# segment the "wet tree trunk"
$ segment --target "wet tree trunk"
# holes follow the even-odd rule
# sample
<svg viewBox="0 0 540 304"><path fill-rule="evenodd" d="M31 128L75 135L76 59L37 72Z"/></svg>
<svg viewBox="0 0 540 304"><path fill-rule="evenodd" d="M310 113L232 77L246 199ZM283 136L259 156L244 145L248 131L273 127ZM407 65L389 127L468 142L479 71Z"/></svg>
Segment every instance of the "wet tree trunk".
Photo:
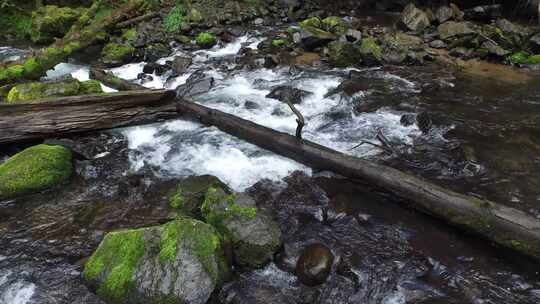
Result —
<svg viewBox="0 0 540 304"><path fill-rule="evenodd" d="M187 101L178 101L177 106L178 112L184 116L193 118L207 125L215 126L223 131L260 147L297 161L311 167L322 170L328 170L350 178L363 180L380 188L394 193L408 200L412 207L440 218L455 226L474 232L498 244L512 249L540 260L540 221L521 211L481 199L460 194L443 188L424 180L383 165L377 164L347 155L309 141L299 140L293 136L273 130L243 119Z"/></svg>
<svg viewBox="0 0 540 304"><path fill-rule="evenodd" d="M32 140L78 133L149 123L171 118L178 117L174 104L174 92L164 90L133 91L104 95L96 95L65 97L52 100L29 103L0 105L0 145L9 143Z"/></svg>

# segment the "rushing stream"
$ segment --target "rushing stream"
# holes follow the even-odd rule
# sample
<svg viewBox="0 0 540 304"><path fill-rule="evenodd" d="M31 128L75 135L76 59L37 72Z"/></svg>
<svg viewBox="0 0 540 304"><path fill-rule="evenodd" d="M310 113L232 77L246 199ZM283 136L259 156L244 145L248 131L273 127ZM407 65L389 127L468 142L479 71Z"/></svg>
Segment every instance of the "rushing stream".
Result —
<svg viewBox="0 0 540 304"><path fill-rule="evenodd" d="M304 166L232 137L214 128L181 119L69 139L82 150L85 159L78 159L76 180L60 192L38 194L16 203L0 202L0 304L44 303L101 303L80 279L82 259L90 254L107 231L127 227L139 227L163 222L166 218L166 189L179 178L191 175L211 174L217 176L238 191L247 191L255 198L260 208L269 209L283 229L285 245L277 260L264 269L240 274L214 297L226 303L380 303L384 304L517 303L540 303L540 277L538 265L507 253L498 253L486 242L457 232L443 224L401 206L398 198L323 172L315 172ZM306 119L305 138L346 153L392 165L432 179L462 192L489 198L540 216L539 146L540 88L534 84L536 76L519 83L500 83L477 76L469 76L427 67L348 69L278 67L274 69L241 67L236 61L243 47L255 50L262 39L254 35L241 37L229 44L205 51L189 52L179 49L170 57L161 59L161 63L176 56L193 56L193 63L186 74L173 77L166 73L142 84L146 87L176 89L198 70L215 79L214 88L196 98L197 102L284 132L293 133L296 127L295 117L286 104L266 96L277 86L285 85L310 92L297 107ZM337 261L326 284L311 288L301 285L292 273L301 248L313 242L322 242L332 249ZM89 68L85 64L63 63L46 75L51 78L69 74L80 80L87 80ZM146 63L135 63L110 70L119 77L135 81ZM403 117L413 117L420 113L429 113L431 128L421 131L417 124L403 124ZM358 143L366 141L379 145L378 134L382 134L399 153L391 156L376 145ZM353 95L334 88L350 80L358 84ZM0 48L0 60L11 60L20 53L8 48Z"/></svg>

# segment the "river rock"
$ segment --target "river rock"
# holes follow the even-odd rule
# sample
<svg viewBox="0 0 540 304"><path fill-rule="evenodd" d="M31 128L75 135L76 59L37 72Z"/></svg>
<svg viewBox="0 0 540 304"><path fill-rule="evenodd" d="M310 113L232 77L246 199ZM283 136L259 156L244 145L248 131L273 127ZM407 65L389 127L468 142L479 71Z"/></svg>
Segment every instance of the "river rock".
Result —
<svg viewBox="0 0 540 304"><path fill-rule="evenodd" d="M494 43L490 41L487 41L482 44L481 49L484 49L490 55L496 57L503 58L511 54L511 52Z"/></svg>
<svg viewBox="0 0 540 304"><path fill-rule="evenodd" d="M530 38L529 42L531 50L536 54L540 53L540 33L536 33Z"/></svg>
<svg viewBox="0 0 540 304"><path fill-rule="evenodd" d="M273 90L265 97L268 98L276 99L283 102L289 102L293 104L300 104L304 98L312 94L310 92L295 88L288 86L278 86L271 89Z"/></svg>
<svg viewBox="0 0 540 304"><path fill-rule="evenodd" d="M447 45L444 41L440 40L434 40L430 42L429 46L436 49L443 49L447 47Z"/></svg>
<svg viewBox="0 0 540 304"><path fill-rule="evenodd" d="M171 66L173 70L177 75L181 75L184 74L192 63L192 59L193 58L189 57L178 56L173 59Z"/></svg>
<svg viewBox="0 0 540 304"><path fill-rule="evenodd" d="M333 41L328 46L328 53L330 61L334 66L341 67L354 66L361 62L362 58L361 53L357 45L349 42Z"/></svg>
<svg viewBox="0 0 540 304"><path fill-rule="evenodd" d="M154 62L161 58L168 56L170 54L170 50L169 46L163 43L155 43L149 45L144 48L144 59L145 61Z"/></svg>
<svg viewBox="0 0 540 304"><path fill-rule="evenodd" d="M364 64L369 65L375 65L379 64L382 60L382 50L376 39L372 37L367 37L363 39L359 49L362 60Z"/></svg>
<svg viewBox="0 0 540 304"><path fill-rule="evenodd" d="M436 16L437 21L441 24L447 21L452 19L454 16L454 11L448 6L442 6L438 8L435 14Z"/></svg>
<svg viewBox="0 0 540 304"><path fill-rule="evenodd" d="M471 26L468 22L462 22L448 21L438 26L437 30L440 38L444 40L449 38L461 36L475 33Z"/></svg>
<svg viewBox="0 0 540 304"><path fill-rule="evenodd" d="M76 20L77 21L81 14L80 10L69 8L71 7L60 7L53 5L47 5L35 10L32 14L31 39L34 43L45 44L53 42L55 38L61 38L67 33Z"/></svg>
<svg viewBox="0 0 540 304"><path fill-rule="evenodd" d="M158 76L160 76L164 74L167 71L168 67L169 66L159 64L157 63L147 63L143 68L143 73L149 74L153 74L154 73Z"/></svg>
<svg viewBox="0 0 540 304"><path fill-rule="evenodd" d="M303 250L297 263L295 272L300 282L308 286L316 286L324 283L331 272L334 260L334 256L328 247L322 244L318 243L316 244L312 244L308 246Z"/></svg>
<svg viewBox="0 0 540 304"><path fill-rule="evenodd" d="M229 268L225 259L221 238L214 228L202 222L191 219L178 219L164 225L132 230L124 230L108 233L84 267L83 278L96 288L98 295L107 302L116 303L183 303L202 304L206 303L215 289L220 286L229 273Z"/></svg>
<svg viewBox="0 0 540 304"><path fill-rule="evenodd" d="M112 43L108 43L103 49L101 55L102 57L100 61L108 67L117 67L130 62L134 57L135 49L132 45L128 44Z"/></svg>
<svg viewBox="0 0 540 304"><path fill-rule="evenodd" d="M418 8L413 4L411 2L403 11L401 17L401 22L408 30L415 31L422 31L430 25L430 21L426 13Z"/></svg>
<svg viewBox="0 0 540 304"><path fill-rule="evenodd" d="M232 243L235 264L244 267L260 268L273 259L274 253L281 247L281 231L277 223L272 220L269 215L258 209L253 199L245 194L228 194L220 188L216 188L212 187L207 191L201 211L206 222L212 225L228 240Z"/></svg>
<svg viewBox="0 0 540 304"><path fill-rule="evenodd" d="M501 4L495 4L493 5L487 5L477 6L470 9L464 11L466 19L470 20L474 20L478 21L487 22L494 19L501 18L503 9Z"/></svg>
<svg viewBox="0 0 540 304"><path fill-rule="evenodd" d="M213 87L214 83L214 77L207 77L203 71L197 71L191 75L187 80L185 84L181 85L177 88L177 97L190 98L207 92Z"/></svg>
<svg viewBox="0 0 540 304"><path fill-rule="evenodd" d="M338 38L333 34L320 29L307 27L302 30L299 34L298 39L303 48L308 51L311 51L317 48L325 45L332 41Z"/></svg>
<svg viewBox="0 0 540 304"><path fill-rule="evenodd" d="M170 196L170 206L185 215L196 218L201 218L201 208L207 191L212 187L218 187L224 189L228 192L230 191L226 184L224 183L216 177L211 175L202 175L200 176L191 176L186 178L179 182L174 192Z"/></svg>
<svg viewBox="0 0 540 304"><path fill-rule="evenodd" d="M16 154L0 165L0 201L45 190L69 180L73 170L72 161L72 154L70 150L61 146L53 146L40 144L26 149Z"/></svg>

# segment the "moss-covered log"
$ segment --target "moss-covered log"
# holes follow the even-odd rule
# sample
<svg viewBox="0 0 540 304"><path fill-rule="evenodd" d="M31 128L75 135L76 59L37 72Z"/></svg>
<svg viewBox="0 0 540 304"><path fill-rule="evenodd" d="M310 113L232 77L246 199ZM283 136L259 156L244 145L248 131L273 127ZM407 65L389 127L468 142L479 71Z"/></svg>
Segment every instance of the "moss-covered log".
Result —
<svg viewBox="0 0 540 304"><path fill-rule="evenodd" d="M535 258L540 259L540 221L521 211L477 198L464 195L448 190L429 182L389 167L347 155L306 140L299 141L296 137L270 129L227 113L212 109L187 101L178 101L177 107L178 112L186 117L191 117L207 125L215 126L225 132L258 146L320 170L328 170L350 178L362 180L405 198L412 207L440 218L455 226L474 232L500 245L504 246Z"/></svg>
<svg viewBox="0 0 540 304"><path fill-rule="evenodd" d="M52 99L44 99L28 102L0 105L0 145L2 144L64 135L69 134L100 130L154 122L164 119L168 119L178 117L174 105L174 92L163 90L145 90L106 94L64 97Z"/></svg>
<svg viewBox="0 0 540 304"><path fill-rule="evenodd" d="M26 80L36 80L43 76L47 71L63 61L74 52L81 50L105 38L105 34L108 29L115 27L117 23L133 18L142 13L148 5L148 1L140 0L130 0L124 4L120 3L117 9L108 4L112 1L97 0L75 23L64 37L51 45L34 53L33 55L23 61L7 66L0 67L0 86L10 83Z"/></svg>
<svg viewBox="0 0 540 304"><path fill-rule="evenodd" d="M96 80L97 80L110 87L120 91L143 90L148 89L143 86L130 82L121 78L117 77L113 74L97 68L92 68L90 71L90 78Z"/></svg>

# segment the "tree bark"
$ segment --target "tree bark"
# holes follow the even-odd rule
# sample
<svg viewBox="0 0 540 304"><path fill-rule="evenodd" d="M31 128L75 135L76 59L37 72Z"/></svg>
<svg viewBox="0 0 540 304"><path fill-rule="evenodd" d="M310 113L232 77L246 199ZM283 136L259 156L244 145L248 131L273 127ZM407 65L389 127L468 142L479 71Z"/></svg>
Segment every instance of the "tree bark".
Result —
<svg viewBox="0 0 540 304"><path fill-rule="evenodd" d="M31 103L11 104L0 105L0 144L4 144L86 132L155 122L160 120L178 117L174 103L174 92L163 90L147 90L143 91L134 91L117 93L105 95L96 95L65 97L49 100L39 100Z"/></svg>
<svg viewBox="0 0 540 304"><path fill-rule="evenodd" d="M392 168L350 156L306 140L299 141L294 136L276 131L232 115L208 108L191 102L180 100L176 106L178 112L184 116L191 117L207 125L215 126L223 131L260 147L297 161L311 167L322 170L328 170L350 178L363 180L405 198L412 207L442 219L453 225L478 234L498 244L535 258L540 259L540 221L521 211L477 198L464 195L448 190L424 180L404 173Z"/></svg>
<svg viewBox="0 0 540 304"><path fill-rule="evenodd" d="M117 77L111 73L97 68L90 68L90 78L101 82L107 86L121 91L146 90L144 86L139 85Z"/></svg>

